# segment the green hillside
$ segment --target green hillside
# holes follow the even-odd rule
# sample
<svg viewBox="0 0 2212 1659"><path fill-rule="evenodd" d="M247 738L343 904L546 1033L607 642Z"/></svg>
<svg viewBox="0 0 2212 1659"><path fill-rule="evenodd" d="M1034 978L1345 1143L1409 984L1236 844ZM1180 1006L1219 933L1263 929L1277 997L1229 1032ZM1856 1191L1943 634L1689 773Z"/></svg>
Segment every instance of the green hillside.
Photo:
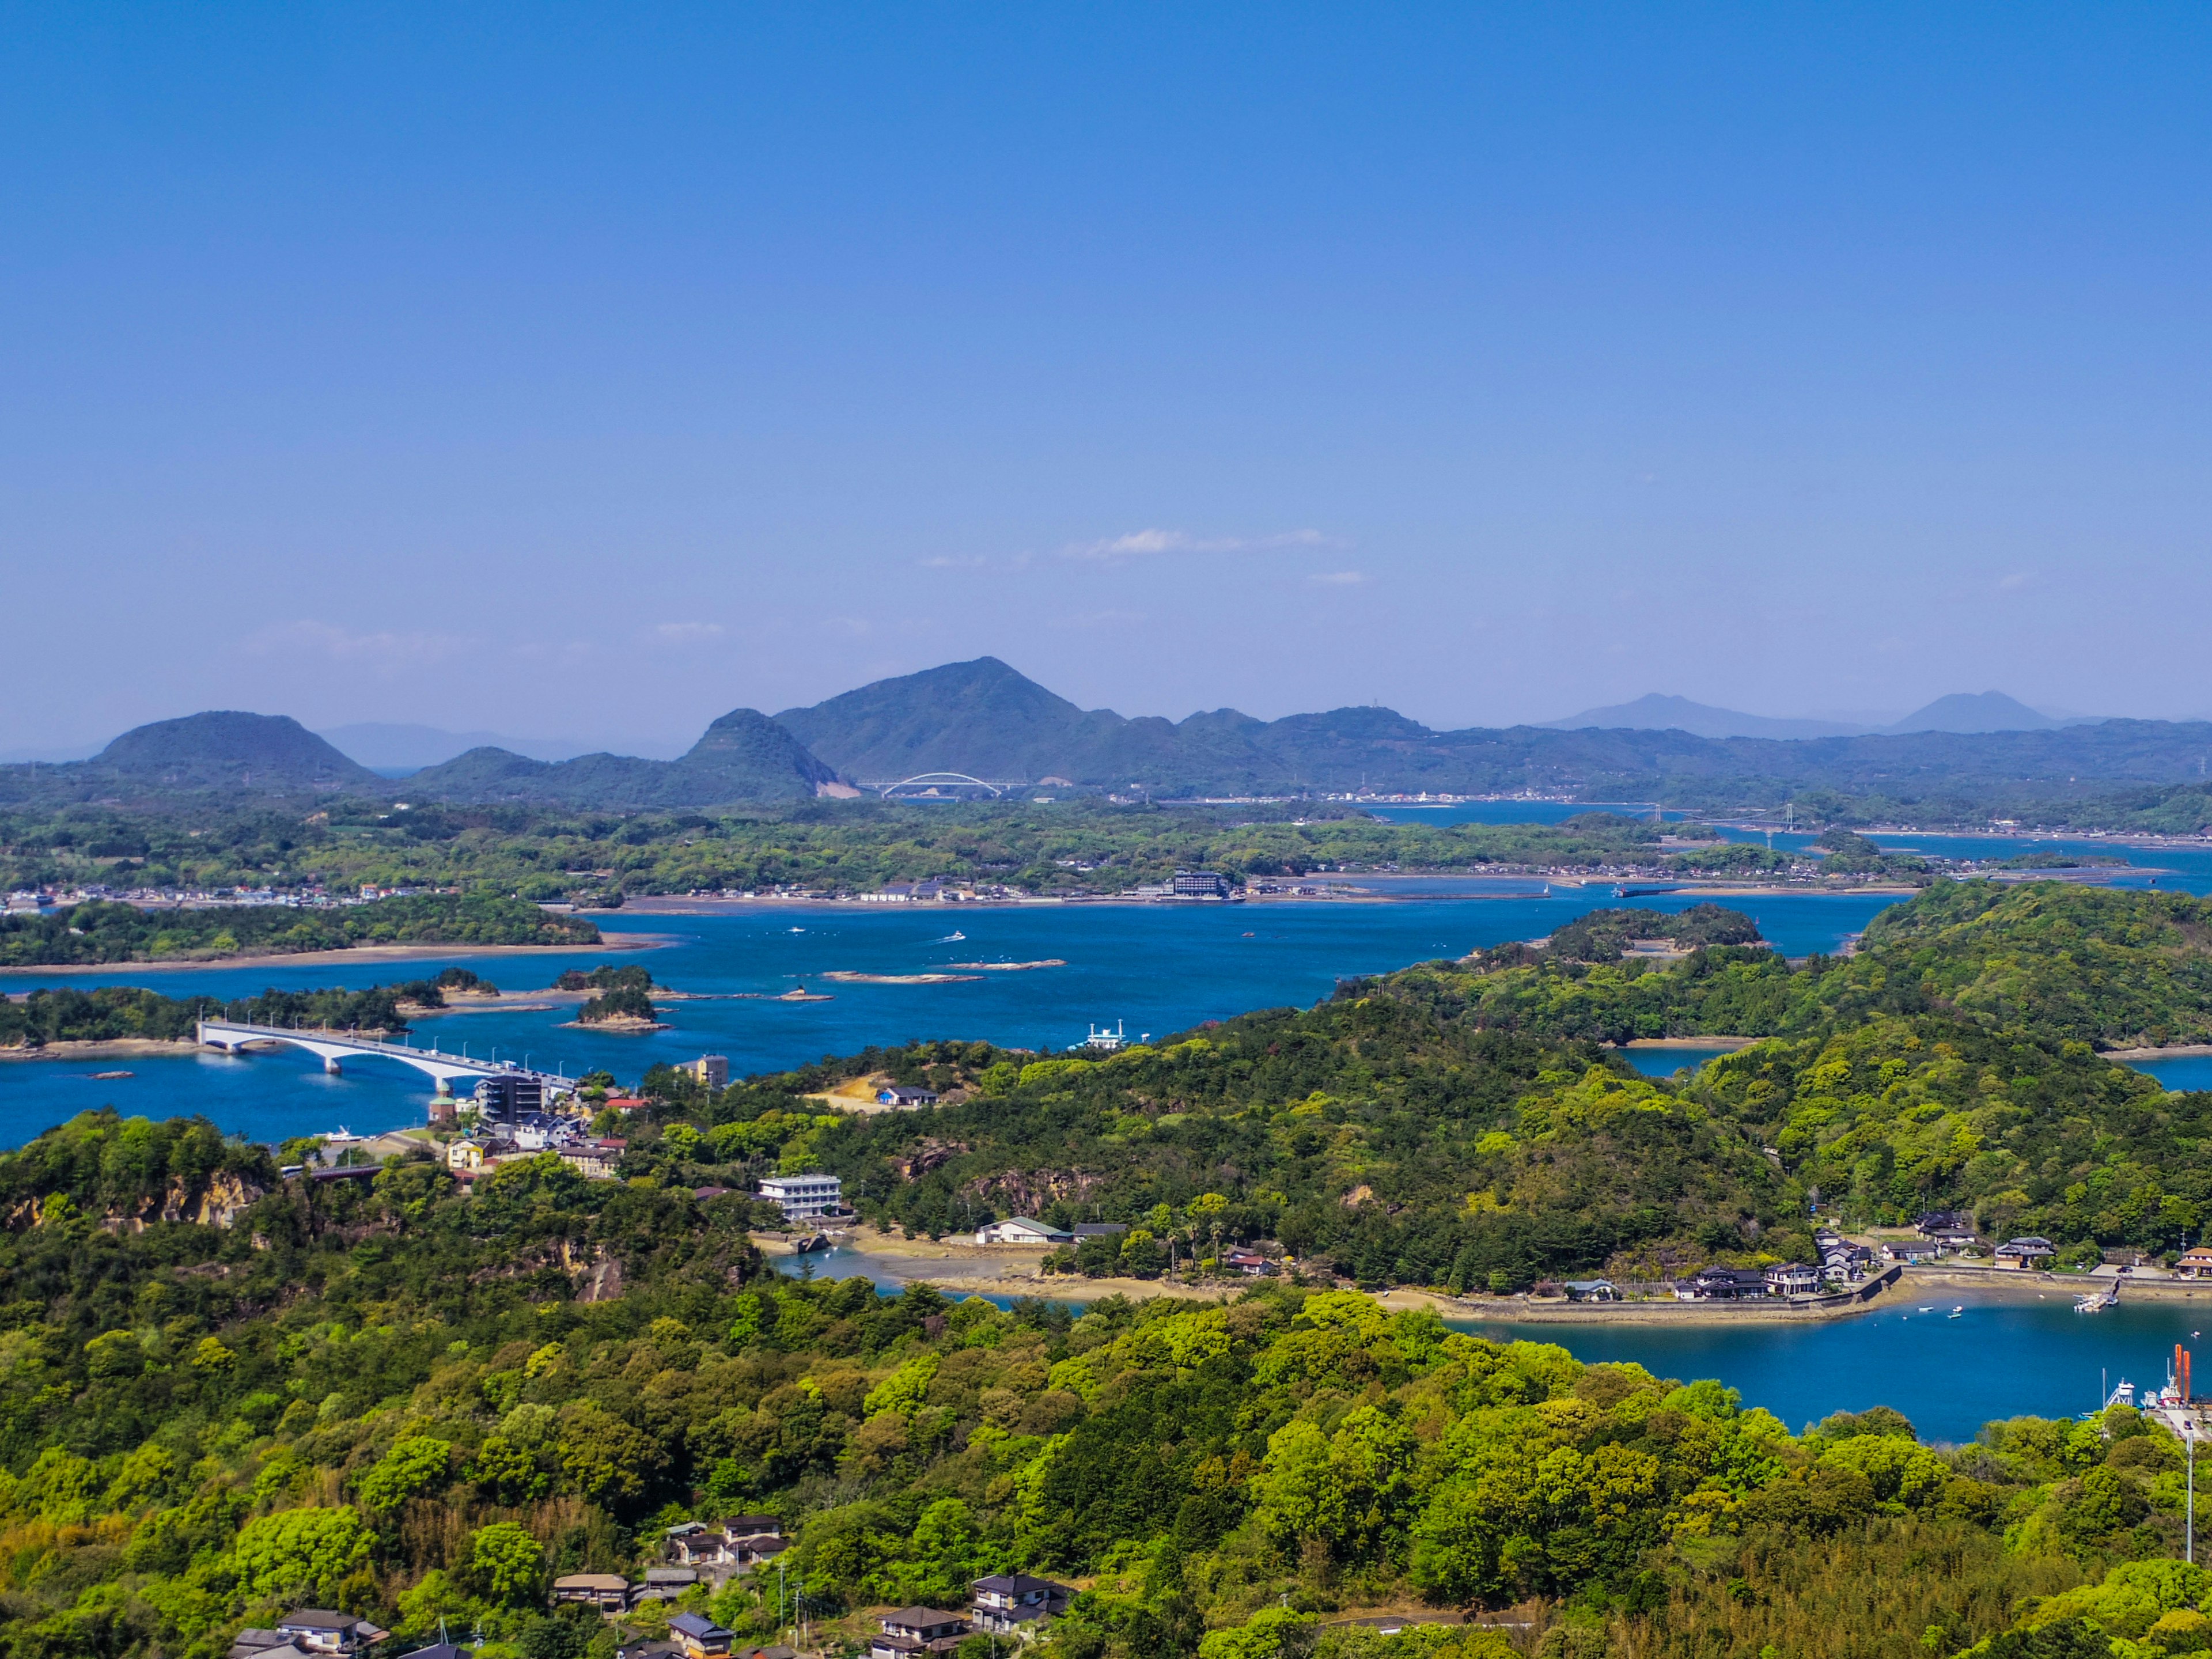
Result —
<svg viewBox="0 0 2212 1659"><path fill-rule="evenodd" d="M479 748L410 776L404 783L410 799L467 802L564 804L606 810L666 809L811 799L836 775L788 732L751 709L738 709L717 719L688 753L672 763L597 753L554 763L532 760L494 748Z"/></svg>
<svg viewBox="0 0 2212 1659"><path fill-rule="evenodd" d="M342 792L381 793L386 783L289 717L218 710L149 724L124 733L88 761L60 764L0 766L0 802L179 799L213 795L264 797L325 797Z"/></svg>
<svg viewBox="0 0 2212 1659"><path fill-rule="evenodd" d="M1963 1018L1988 1029L2029 1029L2042 1041L2077 1041L2104 1048L2212 1042L2212 902L2184 894L2091 888L2069 883L1939 882L1875 917L1856 957L1814 959L1797 969L1765 951L1703 950L1676 963L1589 958L1509 945L1409 978L1438 1009L1489 1028L1608 1041L1705 1035L1760 1036L1812 1032L1874 1011Z"/></svg>
<svg viewBox="0 0 2212 1659"><path fill-rule="evenodd" d="M599 942L599 929L583 917L549 913L533 903L483 894L427 894L320 908L235 905L147 910L125 903L94 901L45 914L0 916L0 966L15 967L220 960L226 957L343 950L366 944L580 945Z"/></svg>
<svg viewBox="0 0 2212 1659"><path fill-rule="evenodd" d="M2182 1452L2167 1431L2122 1407L2094 1425L2015 1419L1958 1449L1923 1445L1894 1411L1842 1414L1799 1433L1723 1388L1451 1333L1430 1312L1389 1312L1358 1293L1278 1284L1201 1302L1107 1300L1089 1311L949 1300L923 1285L886 1298L861 1277L804 1282L769 1273L745 1236L742 1198L695 1199L670 1133L631 1155L629 1181L587 1182L549 1155L504 1168L465 1196L441 1164L392 1161L370 1182L279 1183L272 1161L191 1119L161 1124L88 1113L0 1163L0 1644L12 1659L209 1659L296 1605L343 1608L416 1640L480 1631L484 1659L605 1659L617 1634L592 1612L547 1607L550 1579L578 1571L642 1575L675 1522L765 1511L797 1539L781 1571L688 1589L630 1617L641 1637L680 1609L706 1612L750 1644L776 1638L793 1589L830 1651L866 1639L871 1607L959 1603L974 1577L1019 1568L1086 1587L1038 1648L1039 1659L1588 1659L1614 1652L1695 1651L1717 1626L1756 1654L1947 1656L1994 1639L1990 1659L2105 1654L2112 1634L2154 1639L2133 1658L2190 1650L2212 1576L2180 1565ZM1531 1623L1382 1636L1341 1621L1364 1608L1429 1605Z"/></svg>

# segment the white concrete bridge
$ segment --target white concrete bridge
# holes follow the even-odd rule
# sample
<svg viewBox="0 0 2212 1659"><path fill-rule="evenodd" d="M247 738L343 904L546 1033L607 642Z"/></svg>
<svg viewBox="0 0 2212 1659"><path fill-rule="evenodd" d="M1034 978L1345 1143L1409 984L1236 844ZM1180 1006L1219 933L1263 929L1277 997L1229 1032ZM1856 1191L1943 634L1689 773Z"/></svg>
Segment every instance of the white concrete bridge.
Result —
<svg viewBox="0 0 2212 1659"><path fill-rule="evenodd" d="M573 1092L577 1085L560 1074L527 1069L513 1064L448 1054L434 1046L423 1049L409 1044L322 1028L276 1027L205 1018L198 1024L198 1039L203 1045L234 1054L253 1044L287 1044L303 1048L322 1059L326 1073L340 1075L343 1058L349 1055L375 1056L393 1060L425 1073L434 1079L438 1095L450 1095L454 1079L507 1076L530 1079L540 1084L549 1096Z"/></svg>
<svg viewBox="0 0 2212 1659"><path fill-rule="evenodd" d="M876 790L884 799L897 799L902 792L907 792L908 798L917 796L942 798L947 790L971 789L987 791L994 798L1003 797L1007 792L1028 787L1021 781L988 780L951 771L931 771L897 781L863 780L861 787Z"/></svg>

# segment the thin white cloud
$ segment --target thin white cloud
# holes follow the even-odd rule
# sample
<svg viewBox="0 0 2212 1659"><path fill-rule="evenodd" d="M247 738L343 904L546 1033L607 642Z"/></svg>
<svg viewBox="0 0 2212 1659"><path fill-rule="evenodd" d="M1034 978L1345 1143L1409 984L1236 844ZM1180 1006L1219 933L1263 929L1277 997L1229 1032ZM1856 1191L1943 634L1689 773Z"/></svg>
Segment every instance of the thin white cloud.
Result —
<svg viewBox="0 0 2212 1659"><path fill-rule="evenodd" d="M465 636L427 632L355 631L312 619L299 619L264 628L247 641L246 650L259 656L308 655L334 661L395 669L448 660L469 651L473 642Z"/></svg>
<svg viewBox="0 0 2212 1659"><path fill-rule="evenodd" d="M1317 531L1309 529L1254 538L1233 537L1199 537L1184 531L1151 528L1064 548L1063 556L1073 559L1099 561L1180 554L1255 553L1327 545L1328 540Z"/></svg>
<svg viewBox="0 0 2212 1659"><path fill-rule="evenodd" d="M921 568L930 569L952 569L970 570L988 568L991 562L981 555L965 556L936 556L922 559L919 562Z"/></svg>
<svg viewBox="0 0 2212 1659"><path fill-rule="evenodd" d="M661 639L671 643L687 644L707 642L722 637L726 631L721 624L709 622L670 622L658 624L653 631Z"/></svg>
<svg viewBox="0 0 2212 1659"><path fill-rule="evenodd" d="M2010 573L2001 579L1996 585L1998 591L2002 592L2018 592L2034 585L2037 580L2037 573L2030 570Z"/></svg>
<svg viewBox="0 0 2212 1659"><path fill-rule="evenodd" d="M1314 585L1346 586L1364 585L1370 580L1364 572L1355 569L1333 572L1310 574L1306 580Z"/></svg>

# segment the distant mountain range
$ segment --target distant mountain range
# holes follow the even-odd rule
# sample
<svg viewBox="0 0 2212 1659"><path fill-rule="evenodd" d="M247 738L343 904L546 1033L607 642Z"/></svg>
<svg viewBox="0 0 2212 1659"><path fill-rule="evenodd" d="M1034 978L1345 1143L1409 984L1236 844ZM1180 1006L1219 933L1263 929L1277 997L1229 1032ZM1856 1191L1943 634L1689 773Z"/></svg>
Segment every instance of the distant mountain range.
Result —
<svg viewBox="0 0 2212 1659"><path fill-rule="evenodd" d="M452 760L474 748L492 747L535 760L556 763L591 752L593 745L579 740L555 738L516 738L486 732L457 732L419 724L359 723L320 731L319 734L349 757L380 773L410 772Z"/></svg>
<svg viewBox="0 0 2212 1659"><path fill-rule="evenodd" d="M994 781L1183 797L1351 792L1563 795L1718 808L1823 792L1894 799L2048 798L2122 787L2200 782L2212 769L2212 723L2129 720L2061 722L1995 692L1942 698L1883 732L1846 734L1823 722L1775 720L1657 696L1541 726L1437 732L1384 708L1353 707L1265 721L1226 708L1175 720L1079 708L995 659L985 658L883 681L773 718L744 708L719 718L689 751L672 761L596 753L550 761L482 744L393 783L285 716L209 713L136 728L87 761L0 767L0 804L135 803L215 796L292 799L342 794L480 804L517 802L619 811L793 802L941 770Z"/></svg>
<svg viewBox="0 0 2212 1659"><path fill-rule="evenodd" d="M1966 733L2052 730L2064 726L2101 723L2093 719L2059 719L2038 711L2001 692L1948 695L1893 722L1869 725L1801 718L1761 716L1700 704L1679 696L1650 693L1629 703L1593 708L1566 719L1544 723L1546 729L1678 730L1711 738L1749 737L1784 740L1865 735L1898 735L1929 732Z"/></svg>

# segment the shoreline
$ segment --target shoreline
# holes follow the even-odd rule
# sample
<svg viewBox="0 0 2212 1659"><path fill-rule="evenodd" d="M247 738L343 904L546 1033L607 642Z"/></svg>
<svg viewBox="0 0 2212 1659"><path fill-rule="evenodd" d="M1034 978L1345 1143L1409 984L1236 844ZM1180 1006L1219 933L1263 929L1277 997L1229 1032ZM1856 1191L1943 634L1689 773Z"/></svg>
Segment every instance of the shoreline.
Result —
<svg viewBox="0 0 2212 1659"><path fill-rule="evenodd" d="M1344 890L1309 894L1282 892L1248 894L1231 900L1175 899L1115 894L1073 893L866 907L869 912L943 916L973 912L1072 906L1182 909L1285 904L1389 904L1424 902L1521 900L1548 896L1526 890L1527 884L1583 891L1617 885L1664 884L1667 891L1633 894L1632 898L1698 897L1851 896L1910 897L1922 890L1917 885L1891 883L1856 884L1705 882L1693 878L1547 876L1521 873L1489 875L1449 869L1428 872L1352 872L1327 879L1343 882ZM738 896L665 895L632 896L624 909L647 915L703 915L775 908L854 910L864 902L861 899L787 896ZM1402 893L1373 890L1372 884L1441 880L1520 884L1512 890Z"/></svg>
<svg viewBox="0 0 2212 1659"><path fill-rule="evenodd" d="M156 1039L135 1037L99 1040L63 1040L33 1048L14 1046L0 1048L0 1061L19 1060L181 1056L196 1054L217 1054L220 1051L190 1039Z"/></svg>
<svg viewBox="0 0 2212 1659"><path fill-rule="evenodd" d="M1731 1036L1693 1036L1631 1039L1625 1042L1610 1046L1620 1050L1676 1048L1696 1049L1719 1049L1729 1052L1735 1052L1770 1039L1765 1037Z"/></svg>
<svg viewBox="0 0 2212 1659"><path fill-rule="evenodd" d="M1038 1269L1047 1251L1018 1246L980 1246L963 1242L906 1238L858 1225L838 1237L830 1251L799 1254L781 1243L757 1241L780 1261L814 1263L815 1276L843 1278L862 1273L878 1284L928 1283L949 1295L1019 1296L1080 1304L1118 1294L1137 1300L1163 1296L1204 1302L1231 1297L1265 1280L1240 1278L1194 1285L1174 1280L1042 1273ZM1525 1294L1498 1297L1471 1297L1419 1286L1397 1286L1376 1294L1375 1300L1395 1311L1428 1308L1445 1319L1481 1324L1551 1325L1784 1326L1846 1318L1894 1306L1911 1282L1901 1279L1880 1287L1863 1300L1855 1294L1766 1303L1649 1301L1603 1304L1535 1299Z"/></svg>
<svg viewBox="0 0 2212 1659"><path fill-rule="evenodd" d="M296 965L325 965L350 962L391 962L454 957L514 957L665 948L676 941L666 936L639 933L605 934L598 945L538 945L400 944L362 945L339 950L225 957L213 959L3 966L0 975L119 974L253 969Z"/></svg>

